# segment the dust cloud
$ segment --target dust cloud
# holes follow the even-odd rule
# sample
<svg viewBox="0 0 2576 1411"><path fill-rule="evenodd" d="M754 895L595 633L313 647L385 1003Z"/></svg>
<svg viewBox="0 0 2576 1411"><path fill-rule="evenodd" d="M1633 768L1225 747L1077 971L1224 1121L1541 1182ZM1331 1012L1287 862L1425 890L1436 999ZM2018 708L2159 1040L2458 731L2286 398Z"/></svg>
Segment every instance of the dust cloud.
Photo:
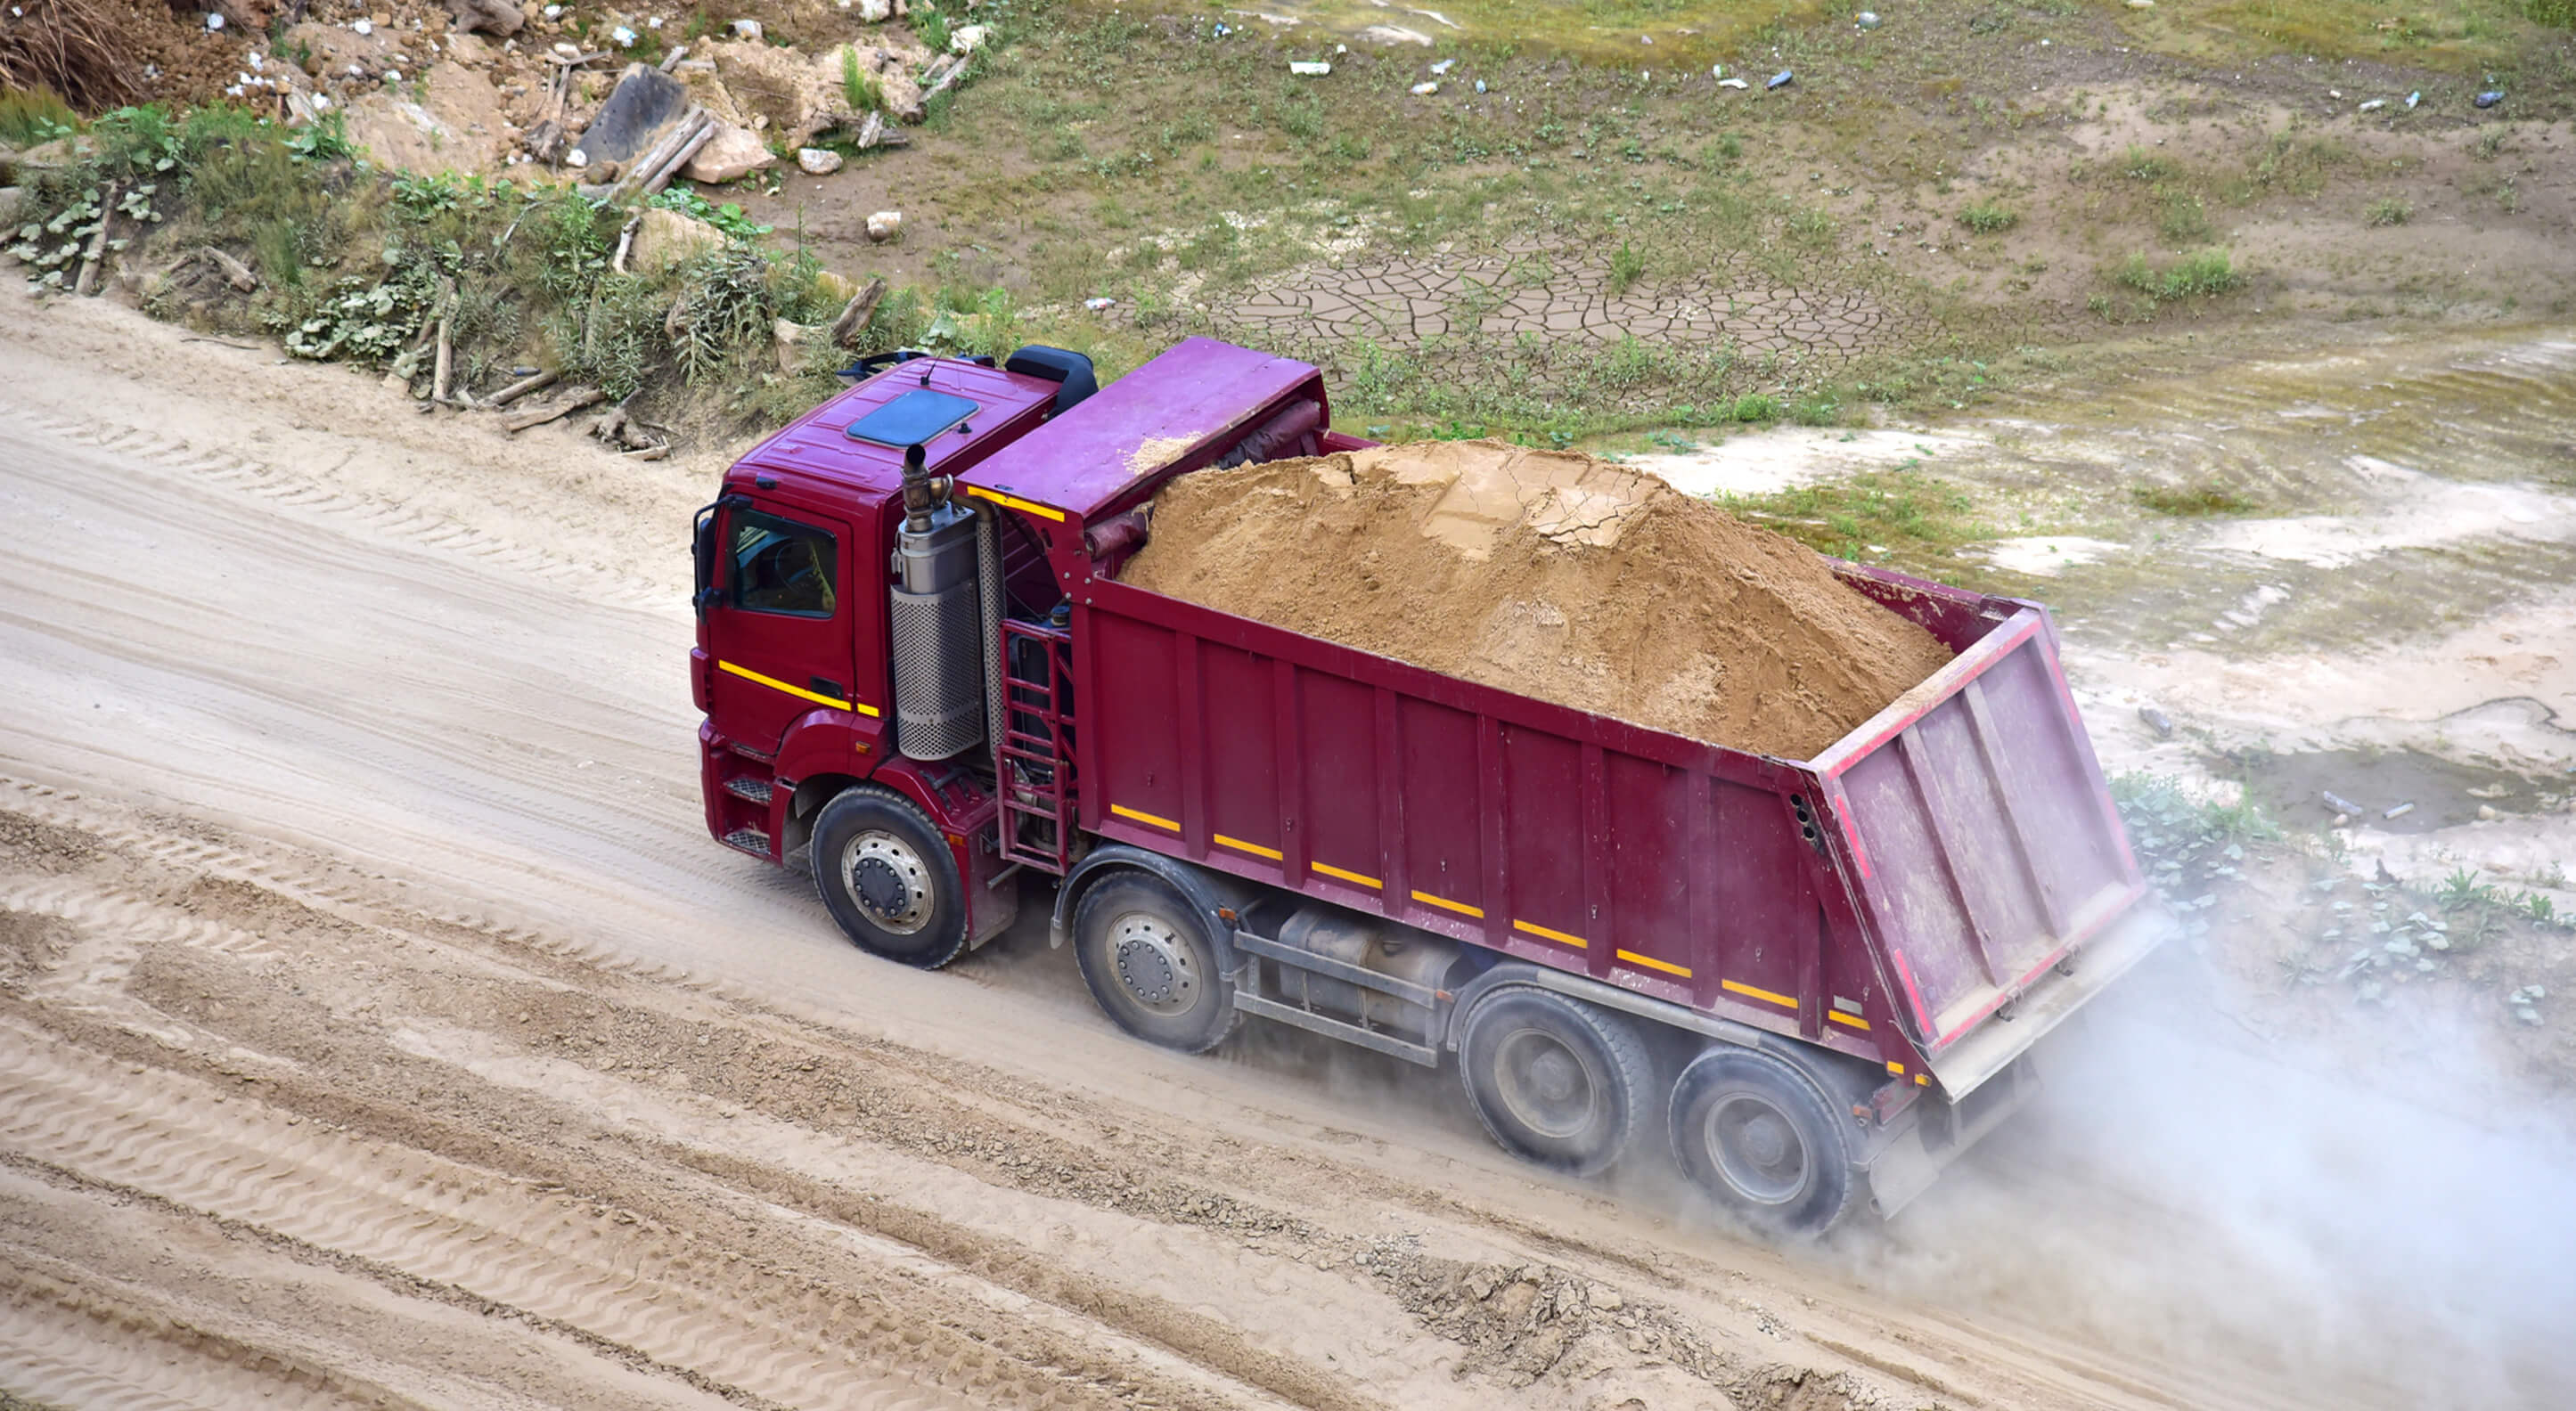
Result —
<svg viewBox="0 0 2576 1411"><path fill-rule="evenodd" d="M2054 1326L2070 1324L2162 1372L2235 1363L2273 1370L2303 1390L2367 1405L2571 1406L2576 1400L2576 1154L2565 1098L2518 1087L2481 1042L2495 1016L2368 1013L2334 1034L2263 1038L2229 1018L2222 983L2186 945L2175 944L2041 1047L2048 1093L1958 1166L1862 1258L1871 1274L1931 1299L1950 1294ZM2211 1401L2248 1399L2212 1379Z"/></svg>

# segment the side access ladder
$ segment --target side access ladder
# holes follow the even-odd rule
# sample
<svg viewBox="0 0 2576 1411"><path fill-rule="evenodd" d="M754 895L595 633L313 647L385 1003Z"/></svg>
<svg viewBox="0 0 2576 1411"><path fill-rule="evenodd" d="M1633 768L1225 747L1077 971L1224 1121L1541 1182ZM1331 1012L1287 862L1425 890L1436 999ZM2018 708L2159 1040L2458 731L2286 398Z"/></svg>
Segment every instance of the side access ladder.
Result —
<svg viewBox="0 0 2576 1411"><path fill-rule="evenodd" d="M1061 875L1071 866L1078 797L1074 759L1070 632L1048 624L1007 619L1002 623L1005 700L1003 735L996 751L999 760L1000 848L1003 858Z"/></svg>

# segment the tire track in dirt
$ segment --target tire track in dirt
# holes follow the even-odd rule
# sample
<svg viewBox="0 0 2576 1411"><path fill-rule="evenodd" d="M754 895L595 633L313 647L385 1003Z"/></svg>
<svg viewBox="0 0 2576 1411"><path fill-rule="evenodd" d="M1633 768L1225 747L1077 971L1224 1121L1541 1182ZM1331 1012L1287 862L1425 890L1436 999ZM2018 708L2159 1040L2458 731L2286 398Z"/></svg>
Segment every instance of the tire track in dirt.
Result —
<svg viewBox="0 0 2576 1411"><path fill-rule="evenodd" d="M974 1406L775 1322L779 1298L740 1276L706 1286L708 1251L687 1249L566 1196L521 1191L514 1182L415 1152L293 1126L244 1098L218 1121L207 1104L228 1100L164 1075L125 1073L36 1031L0 1024L11 1040L0 1050L0 1143L30 1158L135 1188L202 1211L265 1228L589 1331L668 1365L686 1366L780 1404L890 1411Z"/></svg>
<svg viewBox="0 0 2576 1411"><path fill-rule="evenodd" d="M412 1400L260 1347L123 1304L68 1278L38 1272L40 1253L0 1247L0 1387L48 1405L70 1408L113 1407L123 1411L327 1411L364 1407L384 1411L429 1411Z"/></svg>
<svg viewBox="0 0 2576 1411"><path fill-rule="evenodd" d="M95 418L76 418L18 408L0 408L0 416L55 438L141 460L216 485L247 492L287 508L352 520L379 534L547 580L560 586L579 586L589 594L621 606L675 609L670 587L514 541L416 507L363 492L340 488L277 466L208 449L178 437Z"/></svg>
<svg viewBox="0 0 2576 1411"><path fill-rule="evenodd" d="M1054 1405L1072 1383L1131 1380L1121 1363L1182 1394L1180 1405L1287 1406L1237 1375L1101 1321L1089 1302L1152 1320L1138 1300L1062 1298L1079 1280L1031 1276L994 1248L968 1249L977 1268L999 1265L1011 1275L999 1284L910 1246L881 1247L868 1218L846 1225L767 1206L770 1217L813 1227L891 1275L853 1288L766 1265L620 1210L419 1152L313 1130L245 1098L218 1119L180 1084L109 1074L110 1064L21 1029L30 1057L0 1056L0 1085L20 1095L11 1111L0 1107L0 1144L46 1163L385 1266L589 1332L669 1365L696 1369L772 1402L876 1408ZM923 1338L922 1327L992 1326L996 1316L1042 1330L1092 1368L1012 1365L1010 1337ZM945 1389L907 1385L889 1369L927 1353ZM1367 1406L1312 1382L1299 1404ZM1244 1350L1243 1361L1275 1380L1277 1364Z"/></svg>

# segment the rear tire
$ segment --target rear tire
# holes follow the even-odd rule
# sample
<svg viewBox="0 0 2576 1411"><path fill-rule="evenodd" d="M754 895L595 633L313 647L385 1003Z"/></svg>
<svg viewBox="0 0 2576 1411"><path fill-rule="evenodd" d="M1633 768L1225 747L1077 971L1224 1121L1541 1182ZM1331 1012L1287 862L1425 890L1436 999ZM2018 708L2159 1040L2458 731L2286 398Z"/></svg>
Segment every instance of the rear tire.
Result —
<svg viewBox="0 0 2576 1411"><path fill-rule="evenodd" d="M1475 1112L1494 1141L1517 1156L1552 1169L1586 1177L1611 1167L1626 1151L1651 1102L1651 1063L1643 1045L1625 1018L1550 991L1510 987L1479 1003L1466 1018L1459 1045L1459 1073Z"/></svg>
<svg viewBox="0 0 2576 1411"><path fill-rule="evenodd" d="M811 831L810 858L818 892L828 911L854 943L872 955L924 969L936 969L952 961L965 948L967 921L962 885L954 856L944 837L919 808L895 793L875 786L856 786L841 792L822 808Z"/></svg>
<svg viewBox="0 0 2576 1411"><path fill-rule="evenodd" d="M1705 1052L1684 1070L1674 1087L1670 1107L1672 1146L1680 1166L1704 1191L1754 1225L1776 1233L1818 1238L1841 1221L1849 1211L1856 1183L1847 1119L1839 1116L1816 1081L1788 1060L1754 1049L1721 1046Z"/></svg>
<svg viewBox="0 0 2576 1411"><path fill-rule="evenodd" d="M1168 885L1141 872L1130 871L1097 883L1084 893L1074 915L1073 936L1077 962L1085 982L1101 1009L1124 1031L1147 1042L1186 1053L1201 1053L1224 1041L1239 1020L1232 977L1224 973L1203 917Z"/></svg>

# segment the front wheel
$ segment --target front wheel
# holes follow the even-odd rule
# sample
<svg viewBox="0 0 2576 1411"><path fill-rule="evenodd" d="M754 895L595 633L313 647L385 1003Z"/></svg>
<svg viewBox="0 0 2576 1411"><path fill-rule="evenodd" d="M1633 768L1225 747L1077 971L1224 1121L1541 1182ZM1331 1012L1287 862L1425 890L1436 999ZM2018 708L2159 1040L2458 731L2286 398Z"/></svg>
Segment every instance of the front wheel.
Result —
<svg viewBox="0 0 2576 1411"><path fill-rule="evenodd" d="M1140 872L1129 872L1098 883L1084 894L1074 916L1073 936L1077 962L1085 982L1102 1010L1127 1033L1155 1044L1187 1053L1203 1052L1224 1040L1239 1020L1232 978L1223 972L1204 920L1186 900L1165 883Z"/></svg>
<svg viewBox="0 0 2576 1411"><path fill-rule="evenodd" d="M1639 1118L1650 1111L1649 1062L1642 1044L1625 1018L1548 990L1507 989L1477 1004L1466 1020L1459 1044L1459 1070L1472 1106L1490 1135L1508 1151L1538 1164L1578 1175L1592 1175L1614 1164L1628 1147Z"/></svg>
<svg viewBox="0 0 2576 1411"><path fill-rule="evenodd" d="M1672 1146L1682 1168L1702 1189L1752 1223L1775 1232L1812 1237L1822 1235L1846 1216L1856 1184L1846 1119L1839 1120L1816 1083L1787 1060L1755 1049L1728 1047L1708 1050L1687 1067L1675 1084L1670 1106Z"/></svg>
<svg viewBox="0 0 2576 1411"><path fill-rule="evenodd" d="M963 950L966 939L966 907L955 857L930 819L908 800L875 786L848 788L825 805L813 825L810 856L818 893L832 916L854 943L870 954L923 969L944 967Z"/></svg>

